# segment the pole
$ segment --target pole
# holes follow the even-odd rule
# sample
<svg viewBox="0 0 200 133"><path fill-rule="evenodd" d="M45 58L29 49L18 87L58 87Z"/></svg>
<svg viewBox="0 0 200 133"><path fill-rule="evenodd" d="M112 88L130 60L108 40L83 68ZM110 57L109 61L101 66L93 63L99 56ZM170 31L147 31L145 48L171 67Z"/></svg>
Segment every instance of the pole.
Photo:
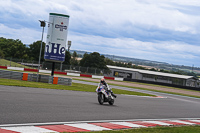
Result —
<svg viewBox="0 0 200 133"><path fill-rule="evenodd" d="M44 31L44 27L43 26L42 36L40 49L39 61L38 70L39 72L40 64L41 55L42 47L43 35Z"/></svg>
<svg viewBox="0 0 200 133"><path fill-rule="evenodd" d="M60 68L60 72L62 72L62 63L61 61Z"/></svg>
<svg viewBox="0 0 200 133"><path fill-rule="evenodd" d="M56 62L52 62L52 69L51 76L53 76L54 75L55 63Z"/></svg>
<svg viewBox="0 0 200 133"><path fill-rule="evenodd" d="M37 79L37 83L38 81L38 77L40 66L41 54L42 48L42 44L44 31L44 27L43 26L42 35L41 41L40 52L39 59L38 68Z"/></svg>
<svg viewBox="0 0 200 133"><path fill-rule="evenodd" d="M192 66L192 72L193 74L194 63Z"/></svg>

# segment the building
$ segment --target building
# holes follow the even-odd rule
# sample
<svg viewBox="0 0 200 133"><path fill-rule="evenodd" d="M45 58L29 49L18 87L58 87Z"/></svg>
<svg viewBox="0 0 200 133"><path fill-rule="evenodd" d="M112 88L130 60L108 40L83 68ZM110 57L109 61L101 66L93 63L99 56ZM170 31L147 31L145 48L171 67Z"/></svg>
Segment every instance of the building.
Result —
<svg viewBox="0 0 200 133"><path fill-rule="evenodd" d="M119 77L124 78L125 81L145 81L151 83L155 83L166 84L178 86L186 86L191 87L200 88L200 81L196 78L192 76L190 76L175 74L167 73L144 70L129 68L120 67L107 65L107 66L111 71L110 75L109 76Z"/></svg>

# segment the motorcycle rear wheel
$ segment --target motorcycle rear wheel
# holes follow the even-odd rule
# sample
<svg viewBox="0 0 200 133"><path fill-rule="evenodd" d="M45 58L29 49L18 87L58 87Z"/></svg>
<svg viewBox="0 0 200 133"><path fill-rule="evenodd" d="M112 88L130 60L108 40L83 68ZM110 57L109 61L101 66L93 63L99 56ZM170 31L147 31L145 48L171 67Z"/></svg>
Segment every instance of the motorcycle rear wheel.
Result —
<svg viewBox="0 0 200 133"><path fill-rule="evenodd" d="M113 98L110 102L109 100L109 104L112 105L114 104L114 100Z"/></svg>
<svg viewBox="0 0 200 133"><path fill-rule="evenodd" d="M98 101L100 105L102 105L104 101L103 94L98 94Z"/></svg>

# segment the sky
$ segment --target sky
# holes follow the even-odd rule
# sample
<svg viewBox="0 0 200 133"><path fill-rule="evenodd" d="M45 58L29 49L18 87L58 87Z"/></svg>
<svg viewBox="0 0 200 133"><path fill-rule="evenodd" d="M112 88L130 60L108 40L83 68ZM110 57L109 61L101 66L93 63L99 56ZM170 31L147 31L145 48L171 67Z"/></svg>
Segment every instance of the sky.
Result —
<svg viewBox="0 0 200 133"><path fill-rule="evenodd" d="M200 67L200 0L0 0L0 36L9 39L19 39L25 44L31 44L41 39L42 33L42 29L38 20L44 20L48 21L49 17L49 13L56 13L70 15L67 41L68 40L72 41L71 50L79 50L91 52L98 52L102 54L106 54L143 59L162 62L166 62L171 64L191 66ZM45 29L43 42L46 42L47 26Z"/></svg>

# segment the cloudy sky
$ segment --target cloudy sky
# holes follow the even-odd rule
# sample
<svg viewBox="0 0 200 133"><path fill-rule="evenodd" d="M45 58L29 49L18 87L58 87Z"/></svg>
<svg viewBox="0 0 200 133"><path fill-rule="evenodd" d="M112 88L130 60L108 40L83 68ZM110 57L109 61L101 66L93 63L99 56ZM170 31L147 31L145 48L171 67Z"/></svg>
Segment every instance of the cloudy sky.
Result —
<svg viewBox="0 0 200 133"><path fill-rule="evenodd" d="M41 40L42 29L38 20L48 20L49 16L49 13L58 13L65 14L70 16L69 24L68 39L72 41L72 50L81 50L121 56L165 62L173 64L184 65L200 67L200 0L0 0L0 37L15 39L19 39L25 44L30 44L38 40ZM46 36L47 28L45 27L44 42L46 41Z"/></svg>

